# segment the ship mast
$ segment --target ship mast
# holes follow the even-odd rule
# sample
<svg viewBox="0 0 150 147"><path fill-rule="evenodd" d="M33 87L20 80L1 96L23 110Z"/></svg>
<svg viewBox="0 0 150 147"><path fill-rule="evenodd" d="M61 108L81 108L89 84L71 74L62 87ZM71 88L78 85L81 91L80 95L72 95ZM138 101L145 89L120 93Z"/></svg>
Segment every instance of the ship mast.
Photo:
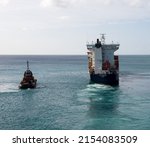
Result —
<svg viewBox="0 0 150 147"><path fill-rule="evenodd" d="M105 44L105 35L107 34L100 34L101 36L101 43L104 44Z"/></svg>
<svg viewBox="0 0 150 147"><path fill-rule="evenodd" d="M29 70L29 61L27 61L27 70Z"/></svg>

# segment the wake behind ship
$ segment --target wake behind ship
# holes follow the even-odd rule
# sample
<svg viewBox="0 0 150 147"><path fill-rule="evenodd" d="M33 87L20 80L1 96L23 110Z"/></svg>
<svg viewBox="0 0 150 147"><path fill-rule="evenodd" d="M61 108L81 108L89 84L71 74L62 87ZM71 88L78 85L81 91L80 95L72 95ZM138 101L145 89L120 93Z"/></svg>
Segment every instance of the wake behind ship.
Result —
<svg viewBox="0 0 150 147"><path fill-rule="evenodd" d="M114 52L118 50L120 45L121 44L113 44L115 43L110 44L106 44L105 41L105 35L103 34L102 33L101 40L97 39L97 42L94 44L87 44L88 54L88 63L90 78L92 82L103 84L112 85L112 86L119 85L119 60L118 56L114 55Z"/></svg>

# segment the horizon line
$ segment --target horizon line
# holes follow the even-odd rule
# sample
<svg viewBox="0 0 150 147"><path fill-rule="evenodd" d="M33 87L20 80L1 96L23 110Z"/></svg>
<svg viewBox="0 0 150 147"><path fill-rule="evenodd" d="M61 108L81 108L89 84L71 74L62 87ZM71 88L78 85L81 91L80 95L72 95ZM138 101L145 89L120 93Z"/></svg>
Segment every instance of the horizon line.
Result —
<svg viewBox="0 0 150 147"><path fill-rule="evenodd" d="M0 54L0 56L86 56L86 54ZM133 56L134 55L134 56L143 55L144 56L148 55L149 57L150 54L117 54L118 56L127 55L131 56L129 55Z"/></svg>

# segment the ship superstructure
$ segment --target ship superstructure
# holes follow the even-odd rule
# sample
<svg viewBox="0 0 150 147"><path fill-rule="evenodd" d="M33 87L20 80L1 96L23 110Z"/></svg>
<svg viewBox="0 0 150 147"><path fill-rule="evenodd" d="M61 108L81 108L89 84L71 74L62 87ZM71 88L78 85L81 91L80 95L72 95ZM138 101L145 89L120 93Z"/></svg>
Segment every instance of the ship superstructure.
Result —
<svg viewBox="0 0 150 147"><path fill-rule="evenodd" d="M118 85L119 83L119 60L118 56L114 55L114 52L118 50L120 45L121 44L110 43L112 44L106 44L105 41L105 34L101 34L101 40L97 39L96 43L87 44L88 54L88 64L90 76L90 78L92 82L105 84L112 85Z"/></svg>

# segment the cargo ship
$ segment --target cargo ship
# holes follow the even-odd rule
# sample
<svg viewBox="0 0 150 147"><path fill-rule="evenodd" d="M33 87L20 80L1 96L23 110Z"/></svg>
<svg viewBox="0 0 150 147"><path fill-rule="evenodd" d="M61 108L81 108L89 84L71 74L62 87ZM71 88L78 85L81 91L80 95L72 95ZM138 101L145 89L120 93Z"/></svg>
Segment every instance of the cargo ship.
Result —
<svg viewBox="0 0 150 147"><path fill-rule="evenodd" d="M105 34L101 34L101 38L99 39L97 39L96 43L90 43L92 44L87 43L88 55L88 65L90 77L91 82L103 84L115 86L119 85L119 57L116 55L114 55L114 52L118 50L120 45L121 44L116 43L116 44L112 42L111 44L106 44L105 41Z"/></svg>
<svg viewBox="0 0 150 147"><path fill-rule="evenodd" d="M20 83L19 88L21 89L36 88L37 80L38 79L35 79L32 72L29 68L29 63L27 60L27 69L24 73L24 76L21 82Z"/></svg>

